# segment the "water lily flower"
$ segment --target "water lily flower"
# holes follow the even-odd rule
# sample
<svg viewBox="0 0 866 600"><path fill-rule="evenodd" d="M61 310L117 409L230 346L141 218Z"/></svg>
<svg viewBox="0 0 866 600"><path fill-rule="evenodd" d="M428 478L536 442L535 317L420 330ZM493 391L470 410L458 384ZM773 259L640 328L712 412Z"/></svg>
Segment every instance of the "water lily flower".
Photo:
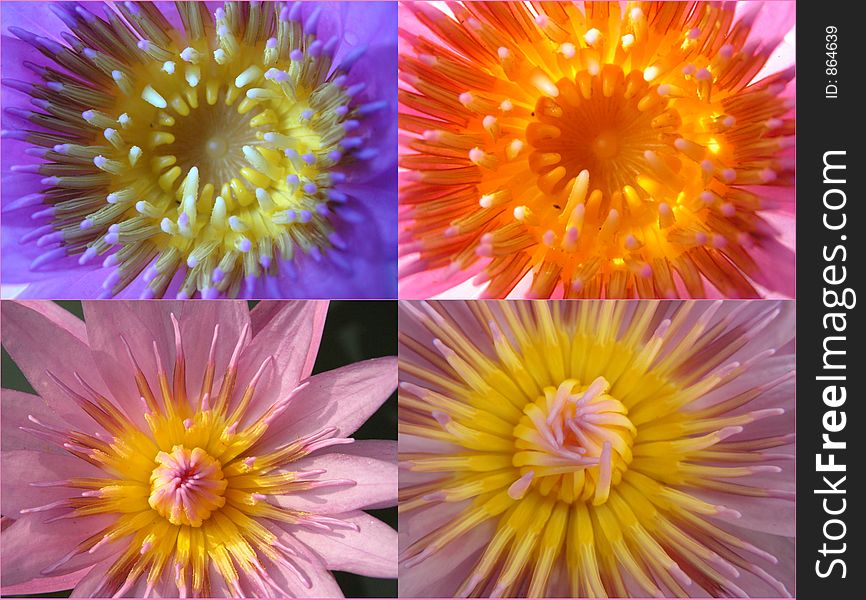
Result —
<svg viewBox="0 0 866 600"><path fill-rule="evenodd" d="M794 302L683 301L401 302L399 450L400 464L400 595L408 597L781 597L794 593Z"/></svg>
<svg viewBox="0 0 866 600"><path fill-rule="evenodd" d="M140 2L76 3L25 2L2 6L3 131L2 212L4 296L56 299L110 297L390 298L396 296L396 7L389 3L180 2L176 4Z"/></svg>
<svg viewBox="0 0 866 600"><path fill-rule="evenodd" d="M396 504L396 442L350 438L396 387L396 358L375 358L311 376L327 309L327 302L261 302L251 312L244 302L85 302L84 322L50 301L2 302L2 344L38 394L2 390L2 588L4 595L72 589L72 597L341 597L341 592L329 569L377 577L396 577L396 532L363 510Z"/></svg>
<svg viewBox="0 0 866 600"><path fill-rule="evenodd" d="M400 298L444 298L793 298L794 129L793 2L661 2L449 2L446 7L417 2L401 5L400 108L401 113Z"/></svg>

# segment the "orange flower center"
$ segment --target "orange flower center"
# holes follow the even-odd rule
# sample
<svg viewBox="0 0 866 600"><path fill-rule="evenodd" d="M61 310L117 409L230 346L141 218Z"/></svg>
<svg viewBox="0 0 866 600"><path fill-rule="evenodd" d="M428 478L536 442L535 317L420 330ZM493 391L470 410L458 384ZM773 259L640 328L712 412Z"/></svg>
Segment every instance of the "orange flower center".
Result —
<svg viewBox="0 0 866 600"><path fill-rule="evenodd" d="M533 150L529 157L530 167L539 175L538 186L548 196L558 194L584 169L593 174L594 184L607 198L627 185L636 186L646 151L656 151L670 145L665 139L679 119L675 110L667 111L667 103L647 95L648 84L644 80L642 72L634 71L625 76L619 66L607 65L601 74L595 75L583 70L573 79L563 78L556 83L557 97L543 96L537 101L533 115L536 119L527 126L526 137Z"/></svg>

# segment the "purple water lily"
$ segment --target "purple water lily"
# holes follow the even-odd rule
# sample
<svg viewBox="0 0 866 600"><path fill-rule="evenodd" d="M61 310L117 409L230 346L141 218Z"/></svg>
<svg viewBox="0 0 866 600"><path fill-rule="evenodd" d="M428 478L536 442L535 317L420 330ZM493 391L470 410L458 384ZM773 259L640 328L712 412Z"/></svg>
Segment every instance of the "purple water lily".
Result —
<svg viewBox="0 0 866 600"><path fill-rule="evenodd" d="M3 296L62 298L103 297L391 297L395 296L396 174L396 8L388 3L112 3L63 3L3 3L2 267Z"/></svg>

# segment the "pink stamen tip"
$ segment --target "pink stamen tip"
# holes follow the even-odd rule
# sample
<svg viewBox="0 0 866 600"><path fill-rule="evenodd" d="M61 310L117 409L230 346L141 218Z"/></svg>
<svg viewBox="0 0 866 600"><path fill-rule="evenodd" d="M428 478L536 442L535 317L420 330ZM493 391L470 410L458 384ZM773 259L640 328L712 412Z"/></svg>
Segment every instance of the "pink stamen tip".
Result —
<svg viewBox="0 0 866 600"><path fill-rule="evenodd" d="M785 409L781 408L772 408L768 409L765 409L752 412L751 415L755 420L757 420L768 417L776 416L780 416L786 413Z"/></svg>
<svg viewBox="0 0 866 600"><path fill-rule="evenodd" d="M60 560L40 571L40 574L46 576L50 575L53 573L75 556L79 553L76 549L63 556Z"/></svg>
<svg viewBox="0 0 866 600"><path fill-rule="evenodd" d="M722 428L717 434L720 440L723 440L734 435L741 433L744 429L740 426L733 426Z"/></svg>
<svg viewBox="0 0 866 600"><path fill-rule="evenodd" d="M760 465L749 468L754 473L779 473L783 470L779 467L774 465Z"/></svg>
<svg viewBox="0 0 866 600"><path fill-rule="evenodd" d="M92 547L88 551L89 554L93 554L98 550L103 547L111 541L108 535L104 535L103 538Z"/></svg>
<svg viewBox="0 0 866 600"><path fill-rule="evenodd" d="M691 585L692 581L690 577L677 565L673 564L668 569L671 574L682 586L686 587Z"/></svg>
<svg viewBox="0 0 866 600"><path fill-rule="evenodd" d="M432 411L431 415L442 427L446 427L452 420L450 416L444 412L438 411Z"/></svg>
<svg viewBox="0 0 866 600"><path fill-rule="evenodd" d="M716 373L716 377L723 379L727 377L733 373L741 367L741 363L735 361L724 366L719 369Z"/></svg>
<svg viewBox="0 0 866 600"><path fill-rule="evenodd" d="M722 506L716 506L717 515L730 518L736 519L740 519L743 515L738 511Z"/></svg>
<svg viewBox="0 0 866 600"><path fill-rule="evenodd" d="M436 491L438 492L429 493L422 496L422 500L429 502L441 502L447 500L447 494L442 491Z"/></svg>
<svg viewBox="0 0 866 600"><path fill-rule="evenodd" d="M63 487L68 486L69 482L66 480L57 480L59 481L37 482L30 482L28 485L32 487Z"/></svg>
<svg viewBox="0 0 866 600"><path fill-rule="evenodd" d="M455 351L446 345L440 340L437 338L433 340L433 343L436 348L446 359L456 354Z"/></svg>
<svg viewBox="0 0 866 600"><path fill-rule="evenodd" d="M524 497L530 486L534 477L534 471L530 470L522 476L510 486L507 493L513 499L518 500Z"/></svg>
<svg viewBox="0 0 866 600"><path fill-rule="evenodd" d="M20 514L26 514L38 512L43 512L58 508L65 506L67 500L60 500L44 505L36 507L27 508L20 510Z"/></svg>
<svg viewBox="0 0 866 600"><path fill-rule="evenodd" d="M318 470L300 471L295 473L295 478L296 480L319 476L328 472L324 469L316 469Z"/></svg>

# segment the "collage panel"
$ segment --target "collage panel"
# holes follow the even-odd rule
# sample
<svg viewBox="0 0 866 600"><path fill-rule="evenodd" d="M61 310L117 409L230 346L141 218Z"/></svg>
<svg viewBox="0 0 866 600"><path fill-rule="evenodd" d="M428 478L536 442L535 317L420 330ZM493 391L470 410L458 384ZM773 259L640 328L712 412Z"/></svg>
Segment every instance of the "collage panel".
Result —
<svg viewBox="0 0 866 600"><path fill-rule="evenodd" d="M2 296L55 299L110 298L396 298L396 4L392 2L207 2L150 3L4 2L0 6L2 22L3 129L2 152Z"/></svg>
<svg viewBox="0 0 866 600"><path fill-rule="evenodd" d="M2 594L86 597L395 597L396 593L397 541L396 389L397 385L395 302L352 302L130 301L2 303Z"/></svg>
<svg viewBox="0 0 866 600"><path fill-rule="evenodd" d="M794 248L794 2L741 2L717 3L664 1L643 3L595 2L407 2L400 5L400 152L400 299L453 298L794 298Z"/></svg>
<svg viewBox="0 0 866 600"><path fill-rule="evenodd" d="M795 577L795 2L423 0L96 2L0 1L0 320L2 369L0 463L0 597L431 598L790 597L810 582Z"/></svg>
<svg viewBox="0 0 866 600"><path fill-rule="evenodd" d="M788 597L795 594L795 458L794 301L457 301L430 302L400 301L399 391L400 537L399 589L401 597L573 597Z"/></svg>

